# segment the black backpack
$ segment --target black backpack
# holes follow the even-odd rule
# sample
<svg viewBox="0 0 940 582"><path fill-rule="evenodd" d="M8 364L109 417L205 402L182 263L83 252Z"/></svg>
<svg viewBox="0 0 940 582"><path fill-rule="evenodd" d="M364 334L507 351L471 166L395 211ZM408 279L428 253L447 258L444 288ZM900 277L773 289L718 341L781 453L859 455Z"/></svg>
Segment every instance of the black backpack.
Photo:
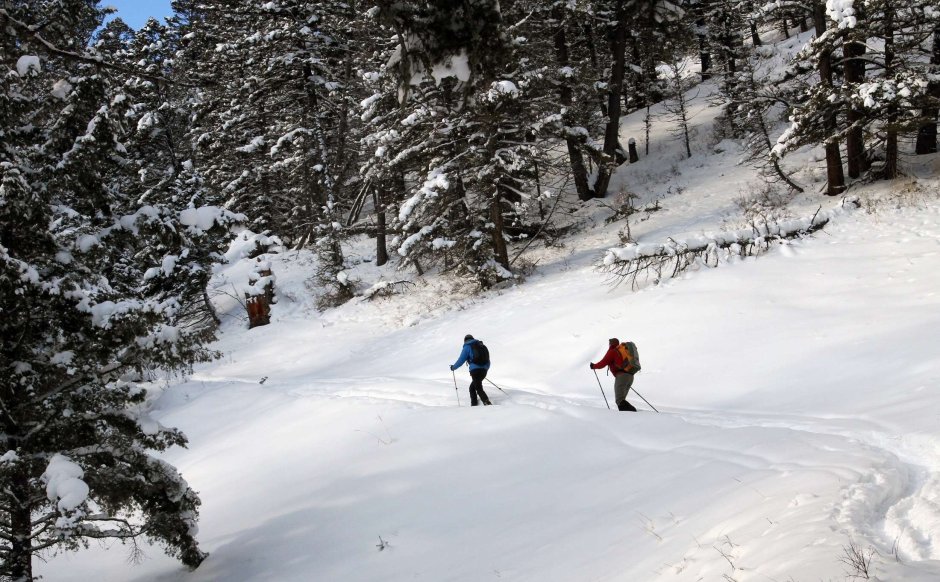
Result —
<svg viewBox="0 0 940 582"><path fill-rule="evenodd" d="M471 345L471 352L469 360L471 364L484 366L490 364L490 358L488 348L479 340L475 340Z"/></svg>

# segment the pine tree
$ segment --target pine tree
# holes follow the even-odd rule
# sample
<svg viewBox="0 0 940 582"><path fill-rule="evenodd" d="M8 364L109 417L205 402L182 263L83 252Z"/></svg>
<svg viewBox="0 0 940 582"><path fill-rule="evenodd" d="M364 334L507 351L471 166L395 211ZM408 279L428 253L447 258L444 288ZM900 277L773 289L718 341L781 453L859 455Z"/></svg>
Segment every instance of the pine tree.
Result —
<svg viewBox="0 0 940 582"><path fill-rule="evenodd" d="M749 2L741 0L712 0L702 6L702 22L706 23L706 40L709 52L717 58L720 91L726 102L720 122L723 134L732 137L741 137L747 133L745 119L740 110L741 104L745 102L745 95L748 91L747 61L761 41L756 33L756 23L758 19ZM751 45L746 45L744 41L746 35L751 35Z"/></svg>
<svg viewBox="0 0 940 582"><path fill-rule="evenodd" d="M931 94L930 56L926 47L935 30L939 16L932 3L921 0L888 3L882 0L833 3L828 14L839 31L845 58L846 98L848 105L848 153L850 157L849 173L859 175L868 165L860 135L863 129L882 137L884 161L880 170L881 177L890 179L899 175L900 135L920 130L923 123L923 112L938 102ZM860 161L853 164L852 156L858 156Z"/></svg>
<svg viewBox="0 0 940 582"><path fill-rule="evenodd" d="M140 159L153 153L162 136L128 125L137 105L131 97L147 76L151 82L165 82L164 71L154 70L137 75L123 63L119 51L127 49L128 31L116 25L94 44L91 37L105 13L87 1L67 0L8 5L0 10L0 25L17 41L1 45L0 63L17 65L0 76L0 262L0 333L4 338L0 361L5 373L0 384L0 430L5 448L0 457L0 552L2 576L17 580L32 580L32 556L48 548L78 549L92 539L154 540L191 568L205 557L195 539L199 499L175 468L150 453L187 443L184 434L150 420L144 407L147 383L157 371L183 371L214 356L205 344L213 338L213 328L186 311L190 289L182 280L218 262L229 222L238 218L216 207L199 205L197 198L179 196L181 171L146 179L147 196L131 188L139 170L155 171Z"/></svg>
<svg viewBox="0 0 940 582"><path fill-rule="evenodd" d="M577 20L585 14L579 14L567 1L557 0L551 4L548 20L552 28L551 32L555 59L557 65L555 82L558 89L561 121L560 136L564 139L567 149L571 174L579 200L585 201L593 198L595 193L589 184L584 158L585 141L588 137L586 104L591 101L589 92L585 90L585 83L578 83L579 79L587 76L589 62L586 55L579 59L573 58L568 29L572 26L572 20Z"/></svg>
<svg viewBox="0 0 940 582"><path fill-rule="evenodd" d="M793 123L774 149L777 155L799 144L826 142L829 194L842 192L840 151L838 145L843 137L847 139L850 175L860 175L868 166L866 146L862 140L862 131L874 137L871 155L882 159L878 175L891 180L899 174L900 135L921 130L925 111L938 102L931 94L931 66L924 57L925 47L936 27L937 11L925 1L887 2L883 0L869 0L862 2L847 1L816 6L820 34L804 52L795 69L805 71L809 61L815 60L824 83L805 89L793 114Z"/></svg>
<svg viewBox="0 0 940 582"><path fill-rule="evenodd" d="M201 80L190 107L191 113L186 138L195 152L196 161L209 189L223 196L226 207L253 217L249 227L258 233L274 229L288 241L298 239L304 231L293 226L303 221L309 226L308 217L303 215L303 205L296 191L292 191L283 169L273 163L268 151L278 137L272 126L282 100L277 97L284 87L265 84L260 74L270 56L266 46L258 46L259 35L253 36L257 22L264 22L267 15L255 6L232 0L209 0L193 4L176 2L177 17L171 23L182 43L174 58L186 67L188 76Z"/></svg>
<svg viewBox="0 0 940 582"><path fill-rule="evenodd" d="M496 2L466 3L455 7L447 1L408 4L378 4L378 15L397 40L390 60L378 76L388 79L382 92L372 97L366 116L373 128L366 144L379 146L369 165L369 177L401 183L409 190L399 206L397 221L403 235L397 252L421 270L436 265L476 279L484 287L511 278L508 246L511 231L525 224L529 191L533 189L540 149L534 138L546 105L538 100L548 88L532 70L540 67L527 57L524 34L514 38L506 22L513 22ZM387 159L394 172L382 178L380 157Z"/></svg>
<svg viewBox="0 0 940 582"><path fill-rule="evenodd" d="M123 88L133 105L127 113L127 132L122 142L127 152L126 161L117 177L122 191L132 198L155 207L179 209L221 205L225 200L208 189L195 161L195 155L187 136L189 116L188 108L194 101L195 88L187 80L183 68L177 65L176 58L181 46L179 31L151 19L129 39L124 48L116 52L114 58L123 60L128 68L138 71L139 75L127 75ZM148 260L161 266L146 273L153 293L166 294L180 298L180 320L198 328L219 324L206 292L212 265L218 261L219 243L198 230L184 229L163 233L174 242L145 250ZM164 248L184 248L182 255L169 257L174 267L166 269L162 263Z"/></svg>
<svg viewBox="0 0 940 582"><path fill-rule="evenodd" d="M212 67L219 82L203 91L192 136L199 147L198 156L210 187L227 193L230 208L258 217L254 229L275 231L296 247L314 247L319 259L317 278L324 306L339 304L353 296L353 282L345 277L341 210L349 205L356 186L354 169L358 154L350 137L350 111L356 101L353 71L350 64L353 22L361 16L350 3L312 3L294 0L256 6L224 0L214 0L196 5L198 11L187 18L196 50L209 60L200 67Z"/></svg>
<svg viewBox="0 0 940 582"><path fill-rule="evenodd" d="M793 65L794 74L818 75L819 82L813 81L805 84L797 100L797 105L791 113L791 125L778 139L770 154L780 159L786 152L802 145L823 143L826 154L827 180L827 195L839 195L846 189L840 149L839 113L844 107L844 97L836 83L836 78L833 68L833 54L836 49L836 35L830 27L824 7L817 3L815 7L816 38L801 51Z"/></svg>

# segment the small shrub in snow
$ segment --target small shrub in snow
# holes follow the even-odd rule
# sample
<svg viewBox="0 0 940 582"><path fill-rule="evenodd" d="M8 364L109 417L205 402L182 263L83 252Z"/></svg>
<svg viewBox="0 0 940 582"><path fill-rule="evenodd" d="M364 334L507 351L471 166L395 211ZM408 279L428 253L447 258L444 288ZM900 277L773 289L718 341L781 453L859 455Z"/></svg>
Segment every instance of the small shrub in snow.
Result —
<svg viewBox="0 0 940 582"><path fill-rule="evenodd" d="M613 205L605 205L613 211L613 214L604 221L608 224L618 221L622 219L627 220L633 214L637 212L636 201L640 197L634 193L623 189L615 196Z"/></svg>
<svg viewBox="0 0 940 582"><path fill-rule="evenodd" d="M843 555L839 560L847 567L846 576L850 579L862 579L866 580L870 579L871 561L876 551L871 547L864 549L852 541L851 543L843 547Z"/></svg>
<svg viewBox="0 0 940 582"><path fill-rule="evenodd" d="M395 282L381 281L375 284L361 294L361 298L366 301L371 301L380 298L386 298L394 295L403 293L408 285L415 286L413 282L404 280Z"/></svg>
<svg viewBox="0 0 940 582"><path fill-rule="evenodd" d="M745 192L733 201L744 217L747 223L759 222L764 224L776 222L793 217L787 207L793 197L792 192L784 190L776 184L758 183L753 190Z"/></svg>

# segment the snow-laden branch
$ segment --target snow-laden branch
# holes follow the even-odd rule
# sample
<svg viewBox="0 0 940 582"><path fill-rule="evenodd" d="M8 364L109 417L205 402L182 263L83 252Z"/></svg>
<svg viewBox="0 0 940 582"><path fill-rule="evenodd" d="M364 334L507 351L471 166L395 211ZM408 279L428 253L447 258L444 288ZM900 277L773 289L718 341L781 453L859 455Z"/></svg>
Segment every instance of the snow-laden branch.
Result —
<svg viewBox="0 0 940 582"><path fill-rule="evenodd" d="M50 52L59 56L111 69L129 75L167 84L195 88L201 88L207 85L214 85L217 83L209 79L203 79L197 84L190 83L157 75L134 69L113 62L107 61L97 55L66 50L59 47L43 37L40 33L41 29L13 17L6 8L0 8L0 17L6 20L10 25L23 31L26 35L43 46Z"/></svg>
<svg viewBox="0 0 940 582"><path fill-rule="evenodd" d="M859 206L857 198L844 199L841 206L822 213L818 211L811 217L758 225L754 225L749 229L722 233L712 236L677 241L671 238L660 244L634 244L608 250L598 268L614 276L618 285L629 279L632 289L637 289L640 275L645 274L656 282L674 277L694 265L717 267L722 261L735 257L757 256L769 250L773 244L792 239L801 238L821 229L836 215Z"/></svg>

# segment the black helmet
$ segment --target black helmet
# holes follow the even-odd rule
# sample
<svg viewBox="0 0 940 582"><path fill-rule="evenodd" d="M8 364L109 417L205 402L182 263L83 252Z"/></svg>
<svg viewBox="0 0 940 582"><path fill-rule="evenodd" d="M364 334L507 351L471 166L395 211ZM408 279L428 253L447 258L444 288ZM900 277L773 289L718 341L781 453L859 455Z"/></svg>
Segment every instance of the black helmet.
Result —
<svg viewBox="0 0 940 582"><path fill-rule="evenodd" d="M465 342L471 340L475 339L474 338L472 335L468 334L466 336L465 334L464 340Z"/></svg>

